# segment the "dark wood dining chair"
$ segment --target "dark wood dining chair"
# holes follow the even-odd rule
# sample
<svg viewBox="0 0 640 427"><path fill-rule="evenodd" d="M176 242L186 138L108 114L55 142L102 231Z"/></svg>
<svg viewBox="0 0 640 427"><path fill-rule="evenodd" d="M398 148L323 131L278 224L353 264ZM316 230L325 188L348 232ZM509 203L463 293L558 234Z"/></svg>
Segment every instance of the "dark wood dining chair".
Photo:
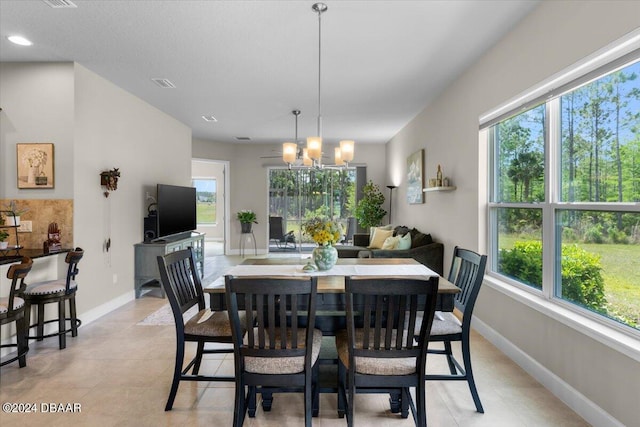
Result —
<svg viewBox="0 0 640 427"><path fill-rule="evenodd" d="M66 336L70 331L73 338L78 336L78 328L81 324L81 320L77 317L75 296L78 290L78 285L76 278L79 272L78 265L84 254L84 250L78 247L67 253L65 259L67 266L66 278L45 281L28 284L23 293L23 297L25 301L25 319L28 330L36 327L36 335L28 335L28 339L35 339L39 341L52 336L58 336L60 350L66 348ZM57 303L58 309L57 318L45 320L45 305ZM45 334L45 324L58 322L57 332ZM30 324L31 309L32 305L36 307L37 318L35 324ZM67 301L69 306L69 317L66 317L66 305ZM66 327L68 321L70 327Z"/></svg>
<svg viewBox="0 0 640 427"><path fill-rule="evenodd" d="M21 262L10 266L7 272L7 278L11 280L11 283L8 296L0 298L0 326L14 322L16 323L16 343L7 343L0 346L2 348L16 347L16 355L0 362L0 367L18 360L20 369L26 366L26 355L29 351L27 336L27 324L24 317L25 307L25 303L22 297L22 293L26 287L24 280L32 267L32 260L28 257L22 257Z"/></svg>
<svg viewBox="0 0 640 427"><path fill-rule="evenodd" d="M429 353L446 355L450 374L429 374L425 375L425 380L450 381L467 381L477 412L484 413L474 379L471 360L470 337L472 314L475 303L483 281L487 257L467 249L455 246L451 268L447 279L461 289L460 293L456 294L454 302L456 308L462 315L462 322L451 312L438 312L434 319L429 341L444 343L444 349L429 349ZM462 364L455 358L452 349L452 344L455 340L461 342Z"/></svg>
<svg viewBox="0 0 640 427"><path fill-rule="evenodd" d="M336 340L339 361L338 368L339 383L338 404L338 416L343 417L346 413L348 426L354 426L355 393L388 393L400 396L401 417L407 418L410 409L416 426L426 426L426 401L425 382L428 339L435 311L438 286L438 276L424 280L400 278L367 278L345 277L345 286L347 329L337 333ZM415 405L410 393L410 388L415 388L416 400ZM421 330L418 339L414 339L414 330Z"/></svg>
<svg viewBox="0 0 640 427"><path fill-rule="evenodd" d="M282 392L304 392L304 414L305 426L311 426L311 416L317 416L319 408L318 361L322 339L322 332L314 327L316 306L317 277L298 278L292 277L241 277L225 276L227 307L229 311L232 325L236 382L233 426L242 427L247 411L250 417L255 417L257 392L262 395L264 411L270 411L272 402L272 394ZM241 309L246 309L246 317L243 321L239 314ZM241 335L246 328L246 339Z"/></svg>
<svg viewBox="0 0 640 427"><path fill-rule="evenodd" d="M199 371L202 360L203 354L233 353L231 328L227 311L220 311L212 312L205 307L204 293L196 265L194 250L190 247L157 258L162 285L170 304L175 322L176 344L176 353L172 384L165 408L165 412L171 410L177 393L180 381L236 381L233 376L200 375ZM197 342L196 354L183 368L186 342ZM206 343L219 343L230 344L225 348L205 349ZM198 306L198 312L185 321L184 314L194 306Z"/></svg>

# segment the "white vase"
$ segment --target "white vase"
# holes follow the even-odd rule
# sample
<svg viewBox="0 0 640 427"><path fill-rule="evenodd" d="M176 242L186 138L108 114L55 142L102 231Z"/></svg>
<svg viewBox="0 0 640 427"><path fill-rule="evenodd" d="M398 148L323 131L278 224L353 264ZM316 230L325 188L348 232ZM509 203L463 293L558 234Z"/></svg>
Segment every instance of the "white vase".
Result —
<svg viewBox="0 0 640 427"><path fill-rule="evenodd" d="M39 174L39 167L29 167L28 170L27 183L30 184L34 184L34 186L36 182L36 178Z"/></svg>

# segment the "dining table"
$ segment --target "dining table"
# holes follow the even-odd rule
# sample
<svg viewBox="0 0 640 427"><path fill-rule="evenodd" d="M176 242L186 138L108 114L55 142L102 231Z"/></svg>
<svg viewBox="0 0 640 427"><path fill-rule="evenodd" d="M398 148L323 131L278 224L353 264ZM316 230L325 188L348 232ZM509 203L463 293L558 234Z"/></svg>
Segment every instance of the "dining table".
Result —
<svg viewBox="0 0 640 427"><path fill-rule="evenodd" d="M310 262L309 258L284 257L280 258L250 258L227 270L222 276L203 288L204 292L209 295L211 311L226 310L224 275L241 276L274 276L297 277L318 276L316 304L316 327L322 330L325 335L331 335L345 327L345 276L427 278L440 275L412 258L340 258L334 267L325 271L305 271L304 266ZM436 310L441 311L453 311L455 295L460 292L459 288L444 278L439 276L438 285L438 296Z"/></svg>
<svg viewBox="0 0 640 427"><path fill-rule="evenodd" d="M437 311L453 311L455 295L460 292L459 288L427 267L412 258L349 258L339 259L336 265L325 271L308 271L303 268L312 260L308 258L284 257L282 258L250 258L229 269L220 277L203 288L204 292L210 296L210 309L214 311L226 309L225 290L225 274L240 277L264 277L273 276L298 277L317 276L316 317L315 327L322 330L324 336L319 359L321 365L320 372L320 393L337 393L337 351L332 340L336 332L346 327L345 277L350 276L420 278L426 279L439 276L438 285ZM270 407L272 398L270 392L263 395L263 404ZM399 407L396 396L390 398L391 407Z"/></svg>

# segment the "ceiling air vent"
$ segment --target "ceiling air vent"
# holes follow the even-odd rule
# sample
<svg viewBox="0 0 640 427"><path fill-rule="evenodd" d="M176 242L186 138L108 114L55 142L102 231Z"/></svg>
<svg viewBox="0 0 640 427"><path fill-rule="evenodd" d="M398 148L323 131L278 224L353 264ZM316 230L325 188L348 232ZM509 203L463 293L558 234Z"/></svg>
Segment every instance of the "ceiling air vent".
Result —
<svg viewBox="0 0 640 427"><path fill-rule="evenodd" d="M52 8L77 8L77 5L72 2L73 1L67 0L43 0L43 2Z"/></svg>
<svg viewBox="0 0 640 427"><path fill-rule="evenodd" d="M157 85L162 88L176 88L176 87L172 82L167 79L163 78L152 78L151 80Z"/></svg>
<svg viewBox="0 0 640 427"><path fill-rule="evenodd" d="M252 139L249 137L245 137L247 136L241 137L237 136L239 137L235 137L236 140L241 141L249 141Z"/></svg>
<svg viewBox="0 0 640 427"><path fill-rule="evenodd" d="M210 122L217 122L217 119L212 115L203 115L202 117L205 121Z"/></svg>

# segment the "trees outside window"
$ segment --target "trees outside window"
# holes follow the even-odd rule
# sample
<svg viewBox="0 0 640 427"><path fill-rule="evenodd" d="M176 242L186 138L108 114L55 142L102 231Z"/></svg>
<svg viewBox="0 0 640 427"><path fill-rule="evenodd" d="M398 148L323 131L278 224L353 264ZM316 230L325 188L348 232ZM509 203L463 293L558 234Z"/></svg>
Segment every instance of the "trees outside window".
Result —
<svg viewBox="0 0 640 427"><path fill-rule="evenodd" d="M549 99L499 122L489 128L491 159L490 198L489 202L491 270L508 281L597 316L640 330L640 63L637 58L625 66Z"/></svg>

